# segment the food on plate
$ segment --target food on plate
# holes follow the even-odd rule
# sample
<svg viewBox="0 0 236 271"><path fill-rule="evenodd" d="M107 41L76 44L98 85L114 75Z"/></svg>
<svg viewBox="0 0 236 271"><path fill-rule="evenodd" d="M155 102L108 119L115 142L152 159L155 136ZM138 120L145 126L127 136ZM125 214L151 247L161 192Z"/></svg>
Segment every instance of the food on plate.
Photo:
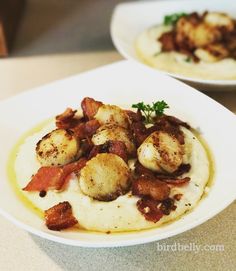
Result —
<svg viewBox="0 0 236 271"><path fill-rule="evenodd" d="M146 63L151 66L164 71L181 75L203 79L226 80L231 80L236 79L236 20L227 14L219 12L206 12L201 14L194 12L189 14L183 13L177 13L165 16L163 24L154 26L146 30L138 36L135 46L138 56Z"/></svg>
<svg viewBox="0 0 236 271"><path fill-rule="evenodd" d="M145 167L151 170L160 172L165 171L171 173L177 170L183 161L184 148L175 136L168 133L164 131L155 131L147 138L144 141L137 150L138 154L138 159L141 164Z"/></svg>
<svg viewBox="0 0 236 271"><path fill-rule="evenodd" d="M70 130L60 129L56 129L49 133L42 138L37 144L36 151L37 155L37 159L38 159L41 165L46 166L60 165L64 165L71 162L75 160L77 156L79 148L79 141L74 135Z"/></svg>
<svg viewBox="0 0 236 271"><path fill-rule="evenodd" d="M78 222L72 213L72 208L70 204L71 203L64 201L66 202L62 202L52 207L45 211L45 218L46 224L49 229L59 231L59 230L71 227L77 224Z"/></svg>
<svg viewBox="0 0 236 271"><path fill-rule="evenodd" d="M136 152L135 151L135 145L133 141L132 135L130 131L116 124L111 123L113 124L108 124L100 126L95 133L92 138L92 141L94 145L100 145L105 143L108 141L113 140L120 141L124 143L128 153L131 155Z"/></svg>
<svg viewBox="0 0 236 271"><path fill-rule="evenodd" d="M44 214L45 224L49 229L58 231L70 228L75 229L105 232L119 232L140 230L157 227L169 221L173 221L196 206L204 193L211 174L210 168L211 160L204 145L193 128L187 123L173 116L164 113L169 107L165 101L158 101L148 105L143 102L131 105L133 109L123 109L115 105L104 104L92 98L86 97L81 102L81 110L67 109L39 131L25 138L24 143L20 146L14 163L17 182L23 196L32 203L33 208L41 210Z"/></svg>
<svg viewBox="0 0 236 271"><path fill-rule="evenodd" d="M131 181L130 172L129 168L127 164L122 158L115 154L109 153L102 153L97 155L87 162L86 166L80 171L80 187L82 192L92 198L103 201L108 201L116 199L119 196L125 194L128 190Z"/></svg>
<svg viewBox="0 0 236 271"><path fill-rule="evenodd" d="M110 123L119 125L121 127L128 128L129 126L129 120L127 115L126 112L125 112L117 106L113 105L103 105L101 106L100 106L94 118L99 121L100 124L108 124Z"/></svg>

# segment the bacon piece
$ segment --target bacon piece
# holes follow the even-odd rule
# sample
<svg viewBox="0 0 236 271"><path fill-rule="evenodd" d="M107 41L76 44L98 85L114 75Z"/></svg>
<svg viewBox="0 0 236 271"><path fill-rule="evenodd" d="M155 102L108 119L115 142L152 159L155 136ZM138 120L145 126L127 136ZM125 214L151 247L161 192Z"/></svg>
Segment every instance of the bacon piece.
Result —
<svg viewBox="0 0 236 271"><path fill-rule="evenodd" d="M161 179L161 181L167 183L167 184L176 185L182 185L188 183L191 179L190 177L186 177L184 178L179 179L175 178L165 178Z"/></svg>
<svg viewBox="0 0 236 271"><path fill-rule="evenodd" d="M125 111L129 118L131 122L140 122L144 120L144 119L142 115L140 110L136 110L138 111L136 112L129 110L125 110Z"/></svg>
<svg viewBox="0 0 236 271"><path fill-rule="evenodd" d="M165 115L164 114L163 119L164 119L168 121L170 123L177 126L182 126L188 129L192 128L191 127L188 123L181 120L173 116Z"/></svg>
<svg viewBox="0 0 236 271"><path fill-rule="evenodd" d="M62 114L56 116L56 120L59 121L67 121L73 118L76 112L76 110L73 111L71 108L67 108Z"/></svg>
<svg viewBox="0 0 236 271"><path fill-rule="evenodd" d="M23 190L26 191L39 191L58 190L62 189L65 183L66 179L72 172L76 173L81 170L81 168L85 166L87 159L83 158L78 161L71 163L61 167L51 166L53 167L41 167L38 171L32 178L31 180Z"/></svg>
<svg viewBox="0 0 236 271"><path fill-rule="evenodd" d="M82 100L81 105L81 107L83 111L84 116L88 119L92 119L96 114L100 106L104 104L103 103L99 101L94 100L93 98L86 97Z"/></svg>
<svg viewBox="0 0 236 271"><path fill-rule="evenodd" d="M155 200L146 198L141 198L143 199L138 200L136 205L138 209L145 218L146 220L151 221L156 223L158 221L162 218L164 214L163 213L159 208L158 206L160 202L159 202Z"/></svg>
<svg viewBox="0 0 236 271"><path fill-rule="evenodd" d="M126 162L128 162L128 156L125 143L121 141L112 140L107 143L109 144L108 151L110 153L115 154L119 156Z"/></svg>
<svg viewBox="0 0 236 271"><path fill-rule="evenodd" d="M184 173L188 173L190 170L191 169L191 165L189 164L181 164L178 169L171 174L173 176L177 177L183 175Z"/></svg>
<svg viewBox="0 0 236 271"><path fill-rule="evenodd" d="M45 218L46 226L51 230L58 231L69 228L77 224L78 223L77 219L73 216L71 204L67 201L64 201L52 207L45 211L44 216L45 214Z"/></svg>
<svg viewBox="0 0 236 271"><path fill-rule="evenodd" d="M182 198L183 194L179 193L177 194L175 194L174 197L175 200L178 201Z"/></svg>
<svg viewBox="0 0 236 271"><path fill-rule="evenodd" d="M140 177L140 178L133 181L132 186L132 192L134 195L143 196L150 196L152 199L161 201L168 198L170 193L170 189L168 185L166 183L156 179L147 178L143 177Z"/></svg>
<svg viewBox="0 0 236 271"><path fill-rule="evenodd" d="M163 214L168 215L169 215L171 211L173 211L178 207L173 203L175 203L174 199L171 198L167 198L169 199L164 199L166 200L162 201L160 208L163 213Z"/></svg>
<svg viewBox="0 0 236 271"><path fill-rule="evenodd" d="M47 191L52 189L56 189L57 190L61 188L64 182L63 173L63 169L60 167L41 167L35 175L33 175L31 180L23 190L26 191Z"/></svg>
<svg viewBox="0 0 236 271"><path fill-rule="evenodd" d="M88 156L88 160L92 159L94 157L98 154L101 153L105 153L103 152L107 153L108 151L109 150L103 151L102 150L102 146L104 145L95 145L91 150Z"/></svg>
<svg viewBox="0 0 236 271"><path fill-rule="evenodd" d="M188 173L190 171L191 167L191 165L189 164L181 164L177 170L171 173L160 173L156 172L152 174L155 174L155 177L162 180L169 179L175 180L176 179L180 176L184 174L184 173Z"/></svg>
<svg viewBox="0 0 236 271"><path fill-rule="evenodd" d="M154 172L149 169L146 168L137 161L135 164L135 173L137 178L143 177L148 179L157 179L162 182L166 182L166 183L174 185L178 185L186 183L190 181L190 179L189 177L181 178L178 179L178 177L190 171L191 167L191 165L189 164L181 164L177 170L175 172L171 173L162 173Z"/></svg>
<svg viewBox="0 0 236 271"><path fill-rule="evenodd" d="M88 157L88 159L90 159L94 157L99 153L110 153L115 154L119 156L126 162L128 161L128 156L125 143L121 141L111 140L103 144L94 146L91 151Z"/></svg>
<svg viewBox="0 0 236 271"><path fill-rule="evenodd" d="M230 56L228 57L231 57L235 59L236 59L236 25L235 23L235 28L232 32L228 32L228 30L226 33L222 33L224 34L224 45L230 53Z"/></svg>
<svg viewBox="0 0 236 271"><path fill-rule="evenodd" d="M131 127L132 132L134 136L135 142L136 140L136 145L139 146L143 143L144 140L148 137L148 133L146 128L143 122L139 121L141 122L135 122L131 123L130 127Z"/></svg>
<svg viewBox="0 0 236 271"><path fill-rule="evenodd" d="M94 145L90 139L89 138L85 138L87 139L82 140L80 144L80 150L83 157L88 157L90 153L94 146Z"/></svg>
<svg viewBox="0 0 236 271"><path fill-rule="evenodd" d="M145 168L142 164L140 164L138 160L135 164L135 174L139 177L148 177L155 178L155 173L149 169Z"/></svg>
<svg viewBox="0 0 236 271"><path fill-rule="evenodd" d="M165 116L165 115L155 119L155 123L154 126L153 126L148 129L148 133L150 133L156 131L160 131L160 130L168 133L176 138L182 146L185 142L184 139L184 135L180 128L181 125L187 127L185 128L190 128L190 126L186 123L181 121L174 117L170 116Z"/></svg>
<svg viewBox="0 0 236 271"><path fill-rule="evenodd" d="M76 137L80 139L84 139L92 136L100 126L99 122L96 120L90 120L84 123L81 123L73 129L72 129Z"/></svg>
<svg viewBox="0 0 236 271"><path fill-rule="evenodd" d="M63 165L63 170L66 176L67 175L68 175L73 172L77 174L78 174L81 169L86 165L87 160L86 158L82 158L77 161L69 164L68 164L64 166Z"/></svg>
<svg viewBox="0 0 236 271"><path fill-rule="evenodd" d="M158 40L162 43L162 51L168 52L169 51L173 51L177 49L176 47L175 38L175 32L173 31L169 31L171 32L166 32L161 35Z"/></svg>
<svg viewBox="0 0 236 271"><path fill-rule="evenodd" d="M57 116L56 117L56 124L57 128L66 129L70 129L76 126L80 121L81 123L81 119L75 118L75 113L78 111L74 110L74 112L71 108L67 108L63 113Z"/></svg>

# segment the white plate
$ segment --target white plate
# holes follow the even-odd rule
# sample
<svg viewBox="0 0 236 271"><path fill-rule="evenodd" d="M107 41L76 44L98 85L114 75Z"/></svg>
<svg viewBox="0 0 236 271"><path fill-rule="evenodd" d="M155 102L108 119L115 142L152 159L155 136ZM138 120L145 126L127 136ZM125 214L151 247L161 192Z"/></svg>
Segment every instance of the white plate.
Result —
<svg viewBox="0 0 236 271"><path fill-rule="evenodd" d="M0 138L1 145L0 160L0 213L22 228L41 237L70 245L92 247L108 247L134 245L158 240L175 235L190 229L202 223L215 215L222 210L234 200L236 195L235 168L235 159L236 147L235 143L236 133L236 118L232 113L219 104L203 94L172 78L155 72L133 62L123 61L118 63L100 68L93 71L76 76L41 87L6 100L0 103L0 125L1 129ZM173 114L189 122L195 128L200 128L204 137L208 143L215 159L216 173L213 187L208 196L202 200L194 210L180 219L163 227L145 231L121 234L104 234L84 232L58 232L50 231L44 226L44 222L22 204L11 188L7 175L6 166L9 154L13 146L22 134L42 121L61 112L68 106L78 108L83 96L91 96L106 103L126 105L128 106L139 101L150 102L163 99L169 104L171 109L168 113Z"/></svg>
<svg viewBox="0 0 236 271"><path fill-rule="evenodd" d="M125 58L137 61L143 64L138 57L135 51L134 44L139 34L153 25L161 24L165 15L166 15L178 12L184 12L189 13L194 11L203 12L207 10L218 11L226 12L235 18L236 10L236 5L230 0L213 0L209 1L203 0L197 0L193 1L189 0L181 0L179 1L142 1L119 4L114 10L111 22L110 30L112 39L114 44L117 49ZM159 70L159 72L165 73L184 81L187 83L199 88L202 90L236 90L236 80L208 80L192 78L162 71ZM151 67L144 65L150 69Z"/></svg>

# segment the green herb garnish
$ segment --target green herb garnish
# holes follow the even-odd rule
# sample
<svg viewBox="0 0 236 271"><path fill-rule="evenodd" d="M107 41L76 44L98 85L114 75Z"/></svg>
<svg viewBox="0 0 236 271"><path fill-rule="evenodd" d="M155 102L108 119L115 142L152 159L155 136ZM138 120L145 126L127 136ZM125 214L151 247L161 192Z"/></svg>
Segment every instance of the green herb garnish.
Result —
<svg viewBox="0 0 236 271"><path fill-rule="evenodd" d="M164 18L164 25L172 25L176 24L179 19L184 16L187 16L187 14L183 12L181 13L175 13L170 15L166 15Z"/></svg>
<svg viewBox="0 0 236 271"><path fill-rule="evenodd" d="M160 116L163 115L165 109L169 108L168 104L163 100L162 101L158 101L154 103L153 104L153 108L156 115L156 116Z"/></svg>
<svg viewBox="0 0 236 271"><path fill-rule="evenodd" d="M148 104L144 104L144 102L140 102L132 105L132 108L136 108L142 112L145 117L146 124L147 123L151 123L153 122L153 118L152 117L154 112L155 116L159 116L163 115L165 109L170 107L168 105L163 99L162 101L158 101L154 103L151 104L153 105Z"/></svg>
<svg viewBox="0 0 236 271"><path fill-rule="evenodd" d="M189 62L187 63L192 62L192 58L191 57L187 57L185 60L185 62Z"/></svg>

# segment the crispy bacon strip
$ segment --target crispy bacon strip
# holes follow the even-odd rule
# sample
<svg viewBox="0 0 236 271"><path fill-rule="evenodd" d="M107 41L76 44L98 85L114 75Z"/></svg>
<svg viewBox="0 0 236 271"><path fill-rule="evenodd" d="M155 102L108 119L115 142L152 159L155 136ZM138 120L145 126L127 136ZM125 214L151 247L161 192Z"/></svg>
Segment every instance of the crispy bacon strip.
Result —
<svg viewBox="0 0 236 271"><path fill-rule="evenodd" d="M181 164L177 170L172 173L162 173L154 172L151 170L146 168L137 161L135 164L135 173L137 176L138 177L145 177L161 179L162 181L166 179L170 179L174 180L185 173L187 173L190 171L191 167L191 165L189 164Z"/></svg>
<svg viewBox="0 0 236 271"><path fill-rule="evenodd" d="M171 212L172 211L176 210L177 206L175 204L175 199L169 198L166 199L162 201L158 201L147 197L144 197L138 201L137 200L137 205L136 203L138 209L145 218L146 220L151 221L156 223L158 221L164 216L162 215L169 215Z"/></svg>
<svg viewBox="0 0 236 271"><path fill-rule="evenodd" d="M146 168L137 161L135 164L135 175L136 173L137 177L142 177L140 176L144 177L155 178L155 172L151 171L151 170Z"/></svg>
<svg viewBox="0 0 236 271"><path fill-rule="evenodd" d="M191 165L189 164L181 164L177 170L171 173L161 173L157 172L152 174L155 174L155 177L162 180L169 179L175 180L176 179L185 173L188 173L190 171L191 167Z"/></svg>
<svg viewBox="0 0 236 271"><path fill-rule="evenodd" d="M103 144L94 146L91 151L88 157L88 159L90 159L94 157L99 153L111 153L115 154L119 156L126 162L128 161L128 156L126 148L126 146L122 141L110 140Z"/></svg>
<svg viewBox="0 0 236 271"><path fill-rule="evenodd" d="M191 165L189 164L181 164L177 170L172 173L172 176L177 177L183 175L184 173L188 173L190 170L191 169Z"/></svg>
<svg viewBox="0 0 236 271"><path fill-rule="evenodd" d="M90 153L94 146L94 145L90 139L91 138L86 138L85 140L81 140L80 146L80 150L83 157L88 157Z"/></svg>
<svg viewBox="0 0 236 271"><path fill-rule="evenodd" d="M134 195L143 196L149 196L153 199L156 200L161 201L168 198L170 193L170 188L166 183L156 179L149 178L143 177L141 177L133 181L132 186L132 192Z"/></svg>
<svg viewBox="0 0 236 271"><path fill-rule="evenodd" d="M129 110L125 110L125 111L129 118L131 122L140 122L144 120L142 114L140 110L136 110L138 111L136 112Z"/></svg>
<svg viewBox="0 0 236 271"><path fill-rule="evenodd" d="M175 200L171 198L168 198L163 201L162 202L160 206L160 208L163 213L163 214L168 215L169 215L171 211L174 211L177 207L175 205Z"/></svg>
<svg viewBox="0 0 236 271"><path fill-rule="evenodd" d="M181 179L173 178L165 178L161 179L161 181L167 183L167 184L176 185L182 185L188 183L191 179L188 177L184 177L186 178L179 178Z"/></svg>
<svg viewBox="0 0 236 271"><path fill-rule="evenodd" d="M56 120L59 121L67 121L73 118L76 112L76 110L72 110L71 108L67 108L62 114L56 116Z"/></svg>
<svg viewBox="0 0 236 271"><path fill-rule="evenodd" d="M131 123L130 127L131 127L132 132L134 136L134 137L137 147L141 145L143 142L148 136L149 135L145 126L143 122L139 121L141 122L135 122Z"/></svg>
<svg viewBox="0 0 236 271"><path fill-rule="evenodd" d="M88 155L88 160L92 159L94 157L98 154L101 153L105 153L103 152L107 153L108 152L107 148L105 151L102 151L102 146L104 145L95 145L91 150Z"/></svg>
<svg viewBox="0 0 236 271"><path fill-rule="evenodd" d="M41 167L38 171L32 178L31 180L23 190L26 191L37 191L60 190L64 185L67 177L73 172L77 173L79 171L85 166L87 159L83 158L78 161L71 163L61 167L51 166L53 167Z"/></svg>
<svg viewBox="0 0 236 271"><path fill-rule="evenodd" d="M158 221L162 218L164 214L163 213L158 206L160 202L157 201L152 199L147 198L143 198L137 201L137 207L138 209L145 218L146 220L151 221L156 223Z"/></svg>
<svg viewBox="0 0 236 271"><path fill-rule="evenodd" d="M35 175L33 175L31 180L23 190L26 191L47 191L53 189L59 190L62 186L64 182L64 178L63 169L59 167L41 167Z"/></svg>
<svg viewBox="0 0 236 271"><path fill-rule="evenodd" d="M181 120L173 116L165 115L163 115L163 119L167 121L173 125L180 126L182 126L188 129L192 128L191 127L188 123Z"/></svg>
<svg viewBox="0 0 236 271"><path fill-rule="evenodd" d="M115 154L119 156L126 162L128 162L128 156L126 146L124 143L125 142L112 140L108 142L109 146L108 150L109 152L110 153Z"/></svg>
<svg viewBox="0 0 236 271"><path fill-rule="evenodd" d="M137 110L137 112L134 112L130 110L126 110L126 112L130 120L130 127L135 139L136 143L137 146L141 145L142 142L146 139L147 135L147 130L144 123L143 122L144 119L142 115L140 110Z"/></svg>
<svg viewBox="0 0 236 271"><path fill-rule="evenodd" d="M77 224L78 223L77 219L73 216L72 209L72 208L69 202L65 201L64 201L52 207L45 211L45 216L46 226L51 230L58 231L69 228Z"/></svg>
<svg viewBox="0 0 236 271"><path fill-rule="evenodd" d="M163 33L159 39L158 39L162 44L162 49L165 53L166 52L177 50L177 48L175 40L175 33L172 31L167 32Z"/></svg>
<svg viewBox="0 0 236 271"><path fill-rule="evenodd" d="M66 129L70 129L76 126L80 121L81 123L81 119L75 118L75 113L78 111L74 110L74 112L71 108L67 108L63 113L57 116L56 117L56 124L57 128Z"/></svg>
<svg viewBox="0 0 236 271"><path fill-rule="evenodd" d="M92 136L100 126L99 122L96 120L90 120L84 123L81 123L73 129L72 129L75 135L78 139L84 139Z"/></svg>
<svg viewBox="0 0 236 271"><path fill-rule="evenodd" d="M90 120L91 119L95 116L100 106L104 104L103 103L99 101L94 100L93 98L86 97L82 100L81 105L81 107L83 111L84 116L88 119Z"/></svg>

